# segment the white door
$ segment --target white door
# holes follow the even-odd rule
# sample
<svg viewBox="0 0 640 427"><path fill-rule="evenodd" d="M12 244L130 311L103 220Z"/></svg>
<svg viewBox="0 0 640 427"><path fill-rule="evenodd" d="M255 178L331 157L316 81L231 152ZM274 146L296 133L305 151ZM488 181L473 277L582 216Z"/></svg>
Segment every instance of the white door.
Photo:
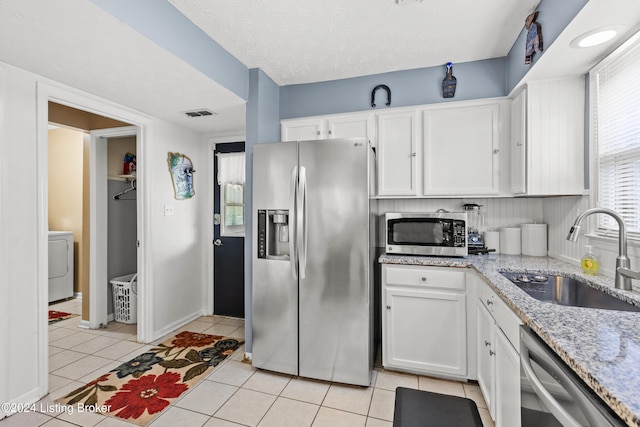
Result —
<svg viewBox="0 0 640 427"><path fill-rule="evenodd" d="M448 292L395 289L387 289L384 309L386 313L385 325L386 333L386 366L402 367L417 371L464 376L467 370L466 347L466 307L464 294Z"/></svg>

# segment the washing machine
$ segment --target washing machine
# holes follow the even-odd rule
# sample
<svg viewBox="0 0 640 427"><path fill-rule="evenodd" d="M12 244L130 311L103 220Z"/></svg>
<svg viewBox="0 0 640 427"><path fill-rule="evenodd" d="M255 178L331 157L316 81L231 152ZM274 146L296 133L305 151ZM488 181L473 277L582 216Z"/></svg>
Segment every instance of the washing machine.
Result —
<svg viewBox="0 0 640 427"><path fill-rule="evenodd" d="M48 274L49 302L56 301L72 297L74 293L73 281L74 273L74 251L73 232L69 231L49 231L48 240Z"/></svg>

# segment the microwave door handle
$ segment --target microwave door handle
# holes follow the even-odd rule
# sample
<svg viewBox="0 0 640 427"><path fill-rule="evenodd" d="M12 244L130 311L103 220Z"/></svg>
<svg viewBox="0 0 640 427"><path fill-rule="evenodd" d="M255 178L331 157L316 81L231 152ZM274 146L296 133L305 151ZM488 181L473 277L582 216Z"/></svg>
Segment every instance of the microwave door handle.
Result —
<svg viewBox="0 0 640 427"><path fill-rule="evenodd" d="M525 345L521 350L520 359L523 370L531 386L534 390L536 394L550 411L560 422L563 427L582 427L582 425L571 416L560 404L543 385L541 381L535 373L531 364L529 350Z"/></svg>
<svg viewBox="0 0 640 427"><path fill-rule="evenodd" d="M291 173L289 205L289 245L290 271L292 278L296 279L298 278L298 274L297 263L298 265L296 234L297 236L296 227L297 222L296 219L296 190L298 178L298 167L294 166Z"/></svg>

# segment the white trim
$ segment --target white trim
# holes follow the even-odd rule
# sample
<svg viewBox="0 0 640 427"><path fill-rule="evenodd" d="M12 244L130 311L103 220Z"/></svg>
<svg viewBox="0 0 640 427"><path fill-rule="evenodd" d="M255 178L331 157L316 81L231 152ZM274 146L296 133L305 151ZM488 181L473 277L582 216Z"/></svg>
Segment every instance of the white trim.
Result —
<svg viewBox="0 0 640 427"><path fill-rule="evenodd" d="M181 327L192 321L197 319L205 314L201 312L197 312L192 314L185 316L175 321L161 329L156 331L152 341L162 338Z"/></svg>
<svg viewBox="0 0 640 427"><path fill-rule="evenodd" d="M88 320L81 320L78 326L79 328L84 329L91 329L90 326L90 324Z"/></svg>
<svg viewBox="0 0 640 427"><path fill-rule="evenodd" d="M5 212L3 200L9 180L7 175L8 167L8 156L5 152L7 141L6 129L5 100L8 95L7 88L6 71L5 67L0 64L0 235L6 235L5 230L8 226L3 214ZM8 260L9 246L8 239L0 239L0 342L5 343L9 342L9 295ZM9 364L8 352L10 351L10 346L4 345L0 347L0 377L4 378L8 378ZM9 394L8 386L8 381L0 381L0 403L6 402ZM0 410L0 419L4 418L7 414Z"/></svg>
<svg viewBox="0 0 640 427"><path fill-rule="evenodd" d="M3 401L0 403L6 403L10 406L15 405L16 409L21 408L26 408L22 410L15 412L7 412L3 410L0 410L0 420L6 417L8 417L20 412L27 412L27 410L36 409L40 407L31 407L43 396L40 392L39 386L32 389L12 400L7 402Z"/></svg>
<svg viewBox="0 0 640 427"><path fill-rule="evenodd" d="M90 296L89 302L90 308L90 317L89 321L91 329L96 329L108 323L107 308L107 300L108 296L102 283L108 283L107 270L108 237L107 222L107 139L113 137L136 136L137 142L138 126L128 126L119 128L104 129L90 132L89 136L90 142L90 234Z"/></svg>
<svg viewBox="0 0 640 427"><path fill-rule="evenodd" d="M142 153L142 161L138 163L138 230L139 240L150 245L150 237L146 195L145 181L144 155L147 144L145 138L150 137L151 119L125 107L71 88L40 79L36 79L37 154L37 181L38 219L37 224L38 240L37 245L38 309L38 325L39 346L37 367L39 388L42 395L48 393L48 324L46 312L48 289L47 259L48 225L47 201L48 193L47 183L48 157L48 102L51 101L132 124L138 127L137 151ZM138 341L151 343L153 334L153 304L152 287L147 288L144 284L152 280L152 271L147 272L149 253L142 244L138 251L138 278L139 288Z"/></svg>

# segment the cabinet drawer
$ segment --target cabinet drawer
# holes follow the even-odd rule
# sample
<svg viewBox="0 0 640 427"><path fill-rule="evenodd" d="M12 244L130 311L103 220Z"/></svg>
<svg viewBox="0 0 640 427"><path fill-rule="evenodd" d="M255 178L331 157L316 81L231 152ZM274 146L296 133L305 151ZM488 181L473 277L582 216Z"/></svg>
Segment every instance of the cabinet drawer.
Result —
<svg viewBox="0 0 640 427"><path fill-rule="evenodd" d="M494 318L497 325L504 333L507 338L515 349L519 349L519 325L522 324L521 320L497 294L485 283L483 282L478 285L477 293L480 303L484 305Z"/></svg>
<svg viewBox="0 0 640 427"><path fill-rule="evenodd" d="M495 300L499 298L485 282L481 280L478 283L477 295L480 302L493 314L495 304Z"/></svg>
<svg viewBox="0 0 640 427"><path fill-rule="evenodd" d="M465 290L465 269L431 267L415 266L395 266L383 265L383 282L388 286L415 286L463 291Z"/></svg>
<svg viewBox="0 0 640 427"><path fill-rule="evenodd" d="M508 307L506 303L496 296L496 302L493 313L497 326L501 329L513 347L519 352L519 327L522 323L519 317Z"/></svg>

